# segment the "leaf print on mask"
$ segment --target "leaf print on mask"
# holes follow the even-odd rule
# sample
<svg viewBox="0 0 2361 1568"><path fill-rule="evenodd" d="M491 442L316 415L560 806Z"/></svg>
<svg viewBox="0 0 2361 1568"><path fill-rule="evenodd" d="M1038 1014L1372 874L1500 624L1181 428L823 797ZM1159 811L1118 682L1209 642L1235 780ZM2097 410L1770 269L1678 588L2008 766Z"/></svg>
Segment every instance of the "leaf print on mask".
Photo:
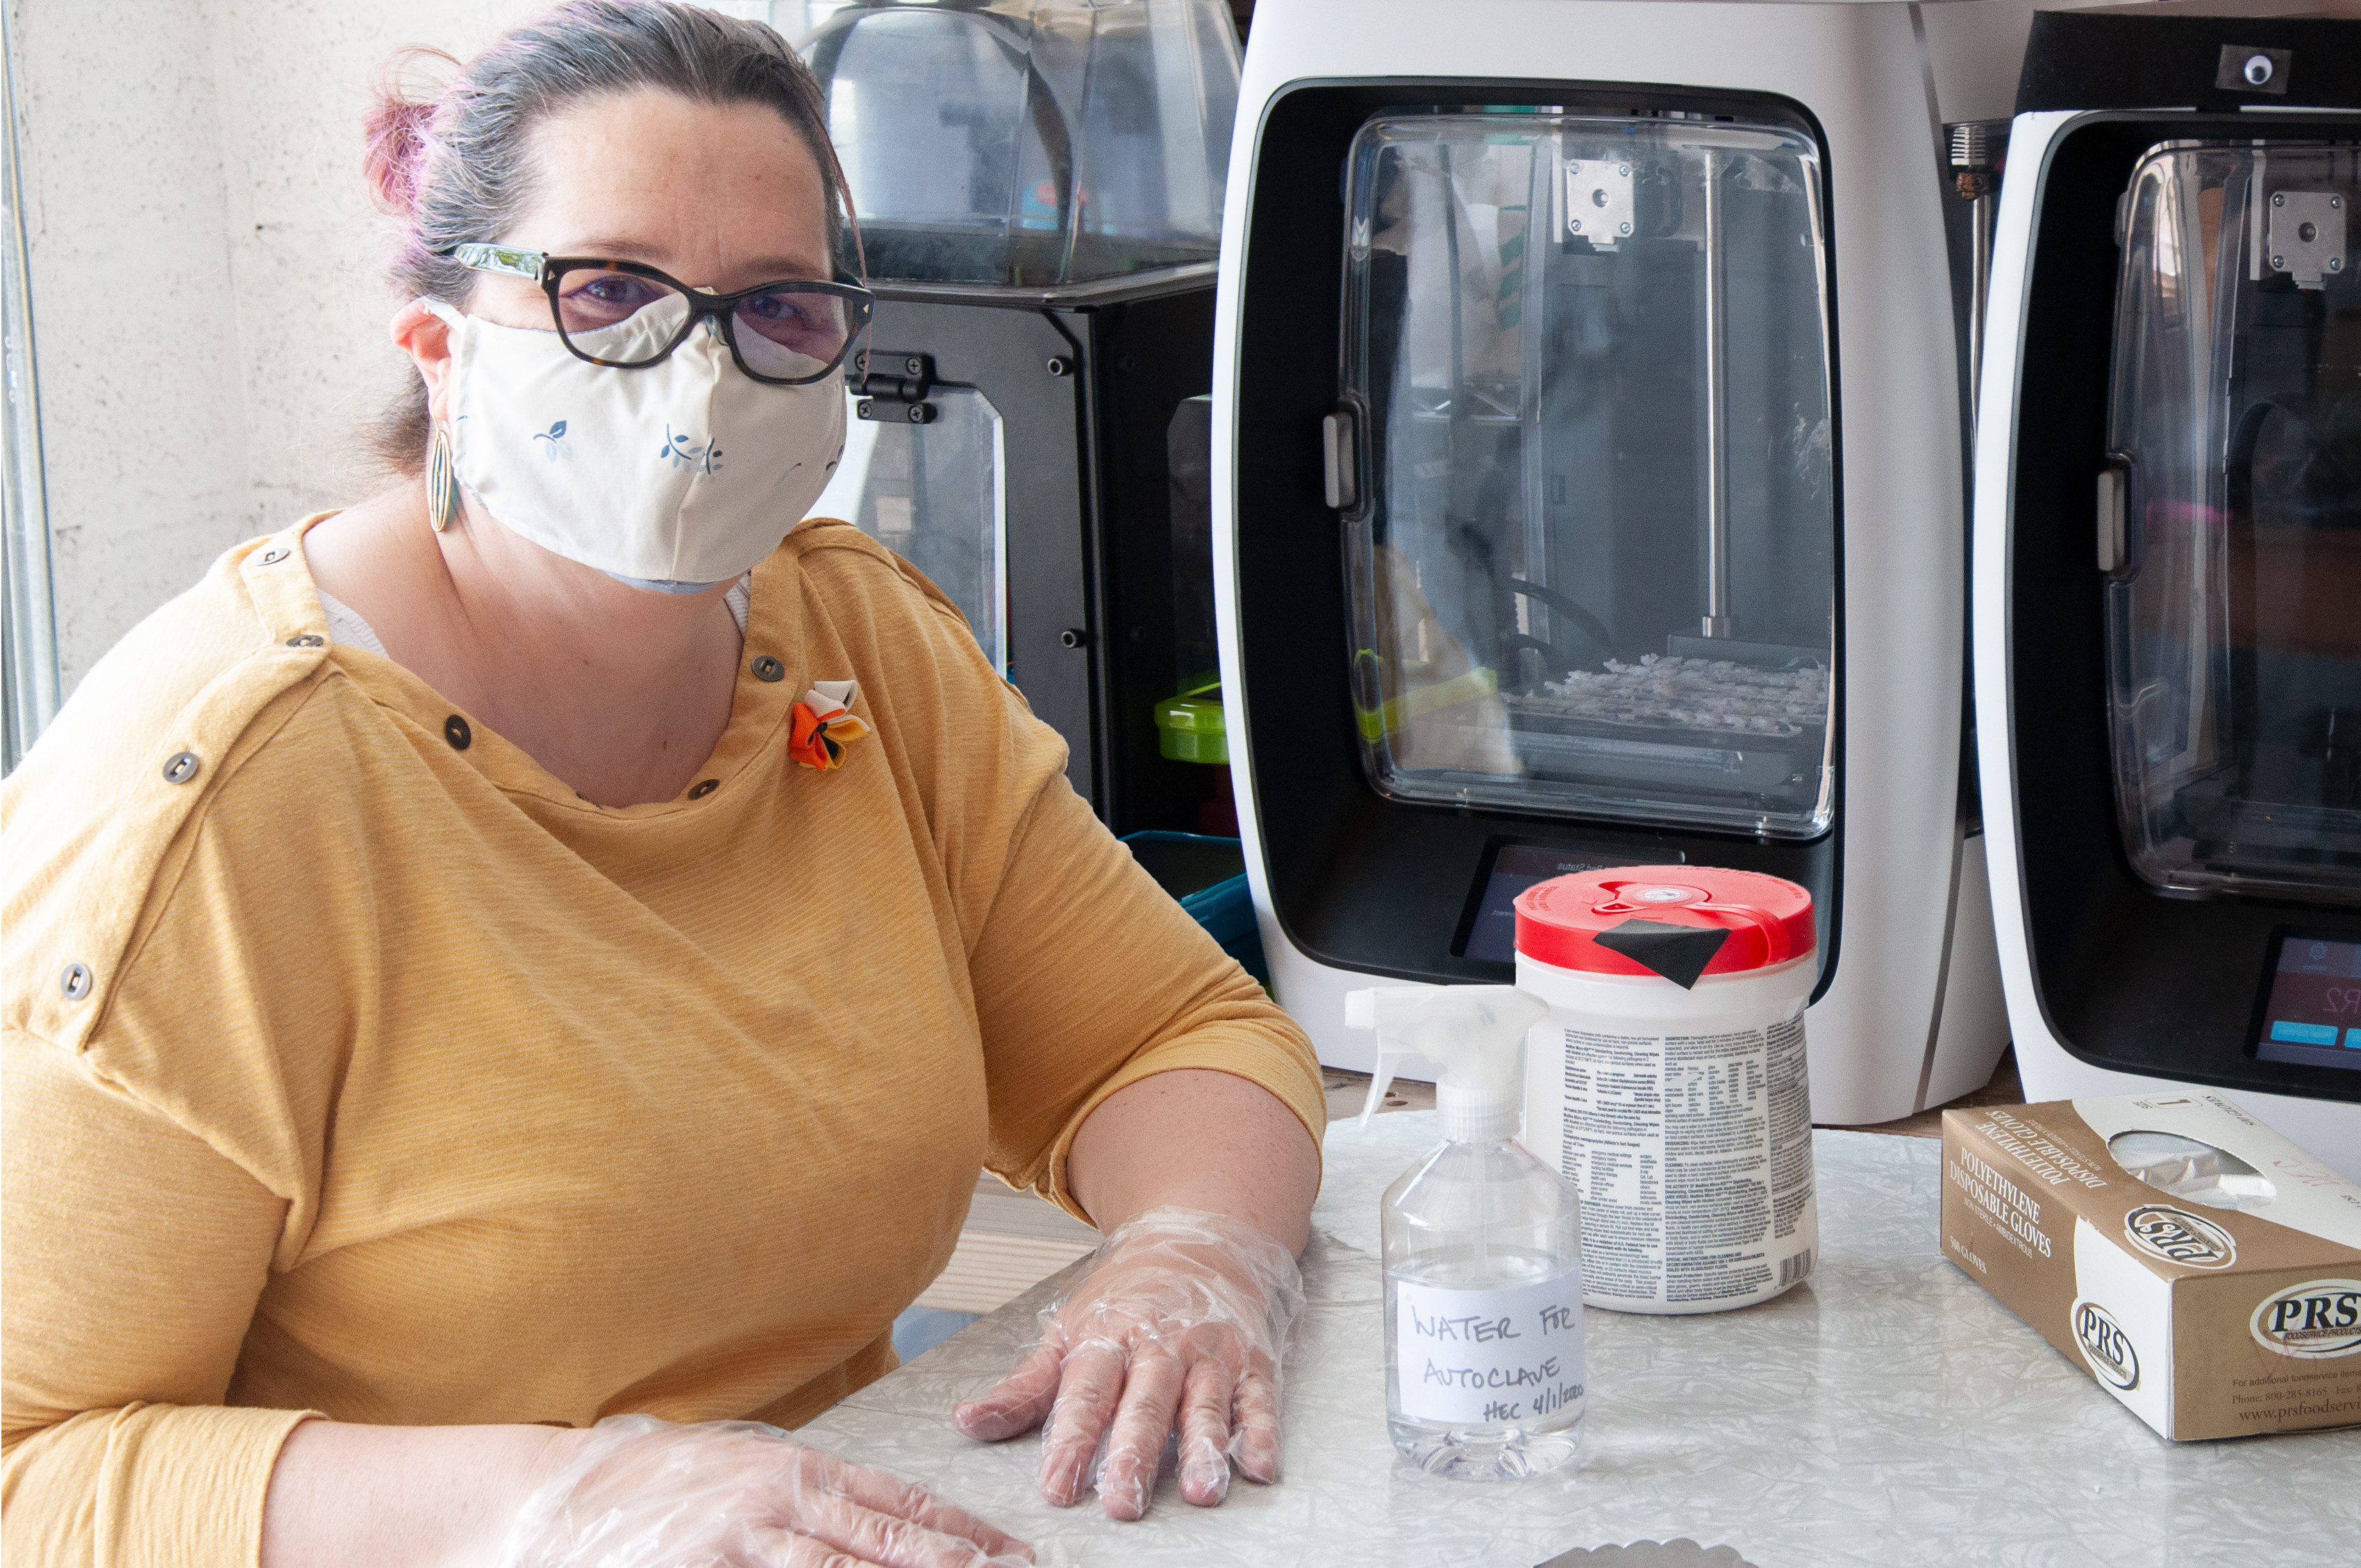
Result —
<svg viewBox="0 0 2361 1568"><path fill-rule="evenodd" d="M565 441L568 422L563 418L554 422L548 431L534 433L533 440L544 444L540 448L548 461L555 463L561 460L571 462L575 454Z"/></svg>
<svg viewBox="0 0 2361 1568"><path fill-rule="evenodd" d="M715 475L721 471L721 450L709 441L702 445L690 442L686 436L672 432L667 422L665 443L660 455L669 460L677 467L689 467L703 476Z"/></svg>

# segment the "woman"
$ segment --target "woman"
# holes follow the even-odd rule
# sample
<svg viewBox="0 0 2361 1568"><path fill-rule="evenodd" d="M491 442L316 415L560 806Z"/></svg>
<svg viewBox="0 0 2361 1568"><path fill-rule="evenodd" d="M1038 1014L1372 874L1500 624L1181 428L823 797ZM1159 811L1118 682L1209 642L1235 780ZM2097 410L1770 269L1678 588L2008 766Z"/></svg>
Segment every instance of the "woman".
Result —
<svg viewBox="0 0 2361 1568"><path fill-rule="evenodd" d="M478 58L431 105L389 100L372 119L371 173L402 229L393 336L420 373L396 445L412 478L369 500L236 550L97 667L6 786L6 1537L14 1561L284 1564L555 1561L598 1542L604 1562L969 1563L1025 1552L961 1511L741 1420L791 1427L891 1366L889 1323L947 1260L980 1163L1095 1222L1111 1238L1032 1358L957 1420L983 1440L1048 1425L1042 1491L1137 1518L1176 1425L1185 1497L1217 1503L1231 1471L1276 1475L1275 1357L1318 1169L1319 1081L1305 1041L1103 831L1064 782L1062 747L990 671L956 613L916 572L842 523L796 526L841 448L841 368L866 296L831 279L841 185L811 77L768 29L670 4L570 0Z"/></svg>

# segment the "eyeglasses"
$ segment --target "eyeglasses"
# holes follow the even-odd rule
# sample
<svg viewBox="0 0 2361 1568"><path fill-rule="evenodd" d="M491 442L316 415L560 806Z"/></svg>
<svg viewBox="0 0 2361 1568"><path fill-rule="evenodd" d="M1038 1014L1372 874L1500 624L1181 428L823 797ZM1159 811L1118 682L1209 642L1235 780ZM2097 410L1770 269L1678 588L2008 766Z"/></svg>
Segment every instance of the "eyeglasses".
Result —
<svg viewBox="0 0 2361 1568"><path fill-rule="evenodd" d="M864 288L849 283L783 280L725 294L694 290L653 267L623 259L550 257L544 253L471 242L443 252L469 269L533 280L548 297L556 331L573 355L598 366L624 369L647 367L666 359L705 316L715 318L739 367L757 381L789 386L818 382L837 369L873 313L875 297Z"/></svg>

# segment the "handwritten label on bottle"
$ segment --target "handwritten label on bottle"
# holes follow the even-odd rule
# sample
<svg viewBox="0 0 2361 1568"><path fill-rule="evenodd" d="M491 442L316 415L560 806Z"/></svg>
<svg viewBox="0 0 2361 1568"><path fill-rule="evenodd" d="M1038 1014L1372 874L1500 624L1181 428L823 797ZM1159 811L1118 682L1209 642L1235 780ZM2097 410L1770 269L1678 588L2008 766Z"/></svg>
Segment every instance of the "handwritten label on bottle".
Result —
<svg viewBox="0 0 2361 1568"><path fill-rule="evenodd" d="M1396 1346L1400 1414L1411 1420L1479 1426L1529 1426L1565 1413L1584 1397L1580 1271L1572 1270L1541 1282L1500 1288L1454 1288L1396 1280Z"/></svg>

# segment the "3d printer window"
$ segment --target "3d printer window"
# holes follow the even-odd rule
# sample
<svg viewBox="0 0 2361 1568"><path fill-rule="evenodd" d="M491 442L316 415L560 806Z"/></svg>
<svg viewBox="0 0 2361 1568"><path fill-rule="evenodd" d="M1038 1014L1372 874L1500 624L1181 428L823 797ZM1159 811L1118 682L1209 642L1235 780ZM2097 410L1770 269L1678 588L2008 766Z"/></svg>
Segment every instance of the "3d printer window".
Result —
<svg viewBox="0 0 2361 1568"><path fill-rule="evenodd" d="M935 418L926 423L848 417L845 446L838 470L809 515L847 520L924 572L961 609L985 656L1004 675L1007 670L1005 464L1002 418L990 400L976 389L937 386L928 395Z"/></svg>
<svg viewBox="0 0 2361 1568"><path fill-rule="evenodd" d="M1400 797L1807 839L1830 827L1836 518L1820 163L1811 140L1787 129L1666 117L1602 118L1512 112L1372 118L1350 152L1343 382L1364 431L1367 500L1345 523L1353 686L1365 768L1377 789Z"/></svg>
<svg viewBox="0 0 2361 1568"><path fill-rule="evenodd" d="M1156 5L1080 3L1051 5L879 0L831 5L814 0L805 9L817 25L799 45L826 94L829 131L857 203L868 277L1032 287L1111 278L1215 258L1241 64L1233 17L1224 0L1159 0Z"/></svg>
<svg viewBox="0 0 2361 1568"><path fill-rule="evenodd" d="M2249 142L2234 148L2167 143L2136 164L2125 203L2109 411L2109 447L2123 479L2119 517L2111 485L2101 521L2114 769L2123 843L2136 872L2157 887L2349 900L2361 889L2361 289L2350 212L2361 191L2361 151Z"/></svg>

